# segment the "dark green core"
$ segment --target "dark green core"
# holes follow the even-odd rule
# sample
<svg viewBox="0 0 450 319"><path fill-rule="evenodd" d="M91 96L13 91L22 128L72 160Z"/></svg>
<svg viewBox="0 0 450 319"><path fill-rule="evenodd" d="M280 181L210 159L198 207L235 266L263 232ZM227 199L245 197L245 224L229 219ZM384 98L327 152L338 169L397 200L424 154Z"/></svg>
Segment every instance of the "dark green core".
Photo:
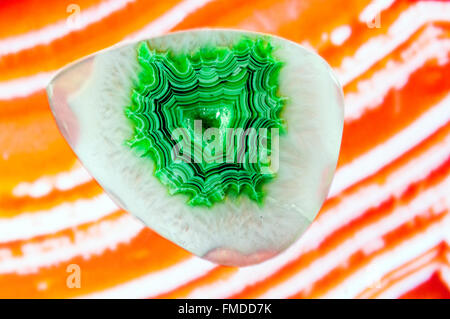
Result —
<svg viewBox="0 0 450 319"><path fill-rule="evenodd" d="M271 163L266 160L272 153L272 129L277 129L280 135L285 134L285 122L279 117L286 100L278 95L279 73L282 63L274 58L272 45L263 38L255 39L243 38L233 46L227 47L205 46L194 52L175 53L171 52L159 52L149 47L148 42L142 42L138 49L138 58L141 70L132 93L132 104L125 109L126 116L130 119L135 132L127 143L131 148L136 149L142 157L147 157L155 163L154 176L167 187L170 194L183 194L187 196L189 206L210 206L229 197L235 199L244 194L261 205L266 194L262 186L275 178L276 173L266 169ZM267 136L262 136L260 129L267 129ZM208 134L214 127L217 134ZM182 129L185 135L175 135ZM265 137L266 144L257 141ZM228 148L232 143L235 147Z"/></svg>

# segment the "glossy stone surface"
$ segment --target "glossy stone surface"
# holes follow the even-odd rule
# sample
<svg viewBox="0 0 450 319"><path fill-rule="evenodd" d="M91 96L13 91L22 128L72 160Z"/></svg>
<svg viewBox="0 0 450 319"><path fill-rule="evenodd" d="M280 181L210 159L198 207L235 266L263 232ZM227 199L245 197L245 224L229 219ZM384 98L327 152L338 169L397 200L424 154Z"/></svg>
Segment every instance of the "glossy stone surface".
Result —
<svg viewBox="0 0 450 319"><path fill-rule="evenodd" d="M159 52L144 42L138 47L138 58L141 69L131 97L132 104L124 110L134 129L133 137L126 142L142 156L149 158L155 165L154 176L167 187L170 194L185 194L188 205L213 207L216 202L221 202L227 197L247 196L259 204L264 206L264 185L276 177L276 172L271 172L269 158L272 144L271 132L286 134L284 122L280 116L284 105L283 97L278 96L278 78L282 63L272 57L273 46L262 37L254 41L244 37L230 48L226 46L203 46L192 52L181 52L177 54L170 51ZM265 146L260 143L264 136Z"/></svg>
<svg viewBox="0 0 450 319"><path fill-rule="evenodd" d="M328 65L317 55L292 42L276 37L269 37L275 48L273 55L284 64L279 76L279 95L288 98L282 115L286 120L287 134L279 138L277 177L267 185L267 195L262 206L245 197L237 199L227 198L211 207L189 206L183 196L169 194L166 188L153 174L155 167L152 161L137 155L123 142L133 137L133 127L125 114L125 108L131 104L132 91L140 70L137 54L140 43L107 50L66 67L50 83L47 90L52 110L61 132L86 168L118 205L133 214L158 233L195 254L221 264L241 266L260 262L276 255L293 243L307 228L318 212L327 194L335 169L339 151L343 125L343 102L342 91ZM248 32L225 30L197 30L176 33L147 40L148 46L163 51L171 50L175 52L194 51L198 48L207 45L232 47L244 36L254 39L267 36Z"/></svg>

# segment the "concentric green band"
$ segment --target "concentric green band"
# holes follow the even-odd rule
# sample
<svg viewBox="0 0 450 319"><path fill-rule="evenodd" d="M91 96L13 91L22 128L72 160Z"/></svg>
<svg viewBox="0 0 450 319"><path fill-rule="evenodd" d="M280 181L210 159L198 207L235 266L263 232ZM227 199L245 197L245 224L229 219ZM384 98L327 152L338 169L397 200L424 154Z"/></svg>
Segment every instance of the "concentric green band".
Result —
<svg viewBox="0 0 450 319"><path fill-rule="evenodd" d="M279 71L283 64L272 56L273 47L266 40L244 38L232 47L219 47L205 46L197 51L178 54L153 51L145 41L138 48L139 63L142 68L132 94L132 103L124 111L134 127L134 136L127 142L129 146L139 151L140 155L152 159L155 165L154 175L166 186L171 194L186 194L191 206L211 206L216 202L222 201L228 196L236 198L243 194L262 205L264 196L263 185L273 179L277 174L269 169L272 144L273 128L283 135L285 131L284 121L279 117L284 105L284 98L277 95Z"/></svg>

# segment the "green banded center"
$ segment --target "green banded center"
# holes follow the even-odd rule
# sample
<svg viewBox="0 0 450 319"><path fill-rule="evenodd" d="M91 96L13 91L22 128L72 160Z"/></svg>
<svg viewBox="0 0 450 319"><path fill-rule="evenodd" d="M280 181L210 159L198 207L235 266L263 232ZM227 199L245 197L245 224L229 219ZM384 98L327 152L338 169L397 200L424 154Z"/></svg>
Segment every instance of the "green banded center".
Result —
<svg viewBox="0 0 450 319"><path fill-rule="evenodd" d="M205 46L194 52L160 52L150 47L146 41L140 44L138 51L138 58L141 69L131 97L132 103L124 110L134 129L133 135L127 142L130 147L138 151L139 155L154 162L155 169L154 174L172 195L181 194L187 196L189 206L210 206L229 197L234 200L244 194L261 205L266 194L262 187L276 177L276 171L271 169L275 154L272 149L274 133L285 134L285 125L280 116L285 99L278 95L279 71L283 64L272 55L274 49L269 42L262 38L256 39L243 38L231 47L219 47Z"/></svg>

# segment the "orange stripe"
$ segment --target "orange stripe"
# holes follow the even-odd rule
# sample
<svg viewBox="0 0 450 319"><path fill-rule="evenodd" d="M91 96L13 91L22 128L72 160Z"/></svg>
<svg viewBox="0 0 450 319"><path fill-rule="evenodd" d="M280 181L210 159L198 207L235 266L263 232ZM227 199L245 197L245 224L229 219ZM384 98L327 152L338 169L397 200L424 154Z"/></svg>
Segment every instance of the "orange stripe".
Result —
<svg viewBox="0 0 450 319"><path fill-rule="evenodd" d="M405 63L406 59L404 58L404 54L413 50L420 38L431 25L427 24L418 29L409 39L401 44L389 54L372 65L368 70L361 74L344 86L344 93L356 92L360 81L367 80L373 77L377 72L382 71L389 67L389 64L396 63ZM446 22L434 22L433 26L440 29L443 33L438 38L430 41L436 42L438 40L442 40L450 37L450 23ZM329 56L335 57L336 53ZM342 56L343 59L346 56Z"/></svg>
<svg viewBox="0 0 450 319"><path fill-rule="evenodd" d="M155 1L149 0L139 0L112 14L101 21L92 24L81 30L75 31L62 38L56 40L47 45L40 45L34 48L24 50L17 53L3 56L0 60L0 81L3 81L26 76L45 71L53 71L77 59L99 50L110 46L118 42L130 34L140 29L148 23L158 17L178 3L180 0Z"/></svg>
<svg viewBox="0 0 450 319"><path fill-rule="evenodd" d="M94 181L92 181L87 183L79 185L65 191L54 189L48 194L41 197L35 198L29 196L17 197L10 195L5 195L0 198L0 217L4 218L7 217L14 217L23 213L33 213L33 212L52 208L64 203L70 203L80 199L91 199L103 192L102 188Z"/></svg>
<svg viewBox="0 0 450 319"><path fill-rule="evenodd" d="M0 176L2 176L0 187L0 193L10 189L20 181L32 181L46 174L55 174L61 171L68 170L72 167L75 162L75 158L68 145L59 132L51 112L46 113L28 114L18 117L13 121L0 121L0 148L3 156L0 156Z"/></svg>
<svg viewBox="0 0 450 319"><path fill-rule="evenodd" d="M339 267L330 272L314 284L313 288L306 292L302 291L289 297L292 298L318 298L326 293L330 290L338 285L361 268L367 265L372 260L386 252L390 251L403 242L414 237L434 225L439 223L449 213L446 211L439 214L419 216L408 222L391 232L381 237L383 238L385 244L384 248L377 251L369 255L365 255L362 251L355 252L346 262L346 267Z"/></svg>
<svg viewBox="0 0 450 319"><path fill-rule="evenodd" d="M402 299L450 299L450 291L446 285L444 280L442 279L440 274L436 272L428 280L417 287L399 297Z"/></svg>
<svg viewBox="0 0 450 319"><path fill-rule="evenodd" d="M356 121L345 122L340 155L338 166L341 166L350 162L357 157L367 152L371 149L379 144L384 142L397 133L404 129L441 100L450 91L450 62L442 66L437 65L437 61L430 61L425 65L412 74L407 84L402 89L392 89L387 95L381 105L374 109L368 110Z"/></svg>
<svg viewBox="0 0 450 319"><path fill-rule="evenodd" d="M344 2L337 0L328 1L320 0L314 1L313 5L304 1L253 1L220 0L207 5L186 19L175 28L175 30L202 27L235 27L273 33L277 34L297 42L308 40L313 46L318 42L324 32L332 29L349 19L353 19L353 14L361 11L371 1L348 1ZM321 21L317 24L317 16L321 16ZM336 10L337 6L343 10Z"/></svg>
<svg viewBox="0 0 450 319"><path fill-rule="evenodd" d="M238 295L233 297L239 297L243 296L250 297L261 294L269 289L274 283L283 281L300 270L310 264L325 253L330 252L359 230L391 214L398 206L403 205L410 201L422 191L430 187L439 181L445 178L450 171L450 157L440 168L436 170L425 179L410 185L409 189L397 199L393 196L376 207L364 212L361 216L335 231L326 238L316 250L308 253L299 257L274 275L252 287L246 289Z"/></svg>
<svg viewBox="0 0 450 319"><path fill-rule="evenodd" d="M202 276L191 281L179 287L174 290L167 293L161 294L154 297L159 299L180 298L185 298L197 287L208 285L221 280L225 280L238 270L234 267L217 266L217 267L208 272Z"/></svg>
<svg viewBox="0 0 450 319"><path fill-rule="evenodd" d="M165 269L191 256L189 253L153 232L146 227L140 234L127 243L122 243L113 249L107 249L98 255L92 255L87 259L79 256L63 262L40 269L37 273L25 274L10 274L0 275L0 298L63 298L74 297L102 290L131 280L150 273ZM99 222L77 226L76 230L68 229L53 235L40 236L30 241L10 243L5 247L15 250L18 256L23 254L23 245L40 242L54 238L74 238L76 232L89 232L89 229ZM68 275L66 269L69 264L78 264L81 269L81 289L72 289L67 287L66 282ZM102 220L113 220L122 216L124 212L120 211L115 214L101 219ZM48 285L48 289L44 291L38 290L38 285L44 282Z"/></svg>
<svg viewBox="0 0 450 319"><path fill-rule="evenodd" d="M293 275L300 269L305 267L325 253L330 251L336 247L358 229L363 226L369 224L370 220L375 220L387 215L391 212L394 206L394 199L392 198L381 205L378 209L370 210L363 216L353 222L352 227L343 227L332 234L322 244L320 248L298 257L296 260L286 265L275 274L261 281L254 285L246 287L244 290L231 296L231 298L252 298L260 295L267 291L273 285L289 279ZM450 134L450 124L448 124L410 151L385 168L375 176L369 178L346 190L344 194L349 194L364 185L380 182L397 169L426 150L442 140ZM182 288L174 290L169 296L184 296L209 280L209 273L202 278L187 284ZM433 178L443 179L446 175L444 171L437 169L434 174L423 180L415 183L417 189L424 189L425 185L430 186ZM327 202L321 211L321 215L345 197L341 196L337 199L332 203ZM443 169L450 170L450 159L440 166ZM410 194L414 191L410 188L405 194Z"/></svg>
<svg viewBox="0 0 450 319"><path fill-rule="evenodd" d="M350 37L346 41L344 45L338 46L333 45L329 40L325 41L317 40L318 44L315 46L318 50L319 54L324 57L331 66L336 67L341 65L345 57L349 57L354 55L358 49L373 38L380 36L385 35L390 27L401 15L404 10L408 9L411 5L410 1L400 0L396 0L389 9L381 12L382 22L379 28L369 28L366 23L363 23L353 17L349 17L340 23L341 25L345 24L350 26L352 30ZM318 33L317 37L322 35Z"/></svg>
<svg viewBox="0 0 450 319"><path fill-rule="evenodd" d="M40 112L47 113L50 111L47 96L44 88L28 96L6 100L0 100L0 120L3 122L7 120L13 122L19 117L23 115L34 114Z"/></svg>
<svg viewBox="0 0 450 319"><path fill-rule="evenodd" d="M358 296L366 295L372 291L369 298L375 298L379 297L381 293L387 290L394 285L399 282L412 275L421 269L440 260L442 256L448 248L445 242L433 248L427 252L415 258L394 270L388 273L380 279L379 283L381 287L372 289L367 289ZM415 263L420 262L421 259L425 258L429 259L428 255L432 254L432 258L424 263L420 263L417 267L412 267ZM406 268L411 268L407 271L403 270Z"/></svg>
<svg viewBox="0 0 450 319"><path fill-rule="evenodd" d="M68 18L71 12L67 13L67 7L71 2L64 0L46 0L44 6L41 0L4 0L0 2L0 39L24 33L42 28L48 25ZM77 0L76 3L82 11L93 5L100 3L102 0ZM17 23L17 21L21 21L23 23Z"/></svg>

